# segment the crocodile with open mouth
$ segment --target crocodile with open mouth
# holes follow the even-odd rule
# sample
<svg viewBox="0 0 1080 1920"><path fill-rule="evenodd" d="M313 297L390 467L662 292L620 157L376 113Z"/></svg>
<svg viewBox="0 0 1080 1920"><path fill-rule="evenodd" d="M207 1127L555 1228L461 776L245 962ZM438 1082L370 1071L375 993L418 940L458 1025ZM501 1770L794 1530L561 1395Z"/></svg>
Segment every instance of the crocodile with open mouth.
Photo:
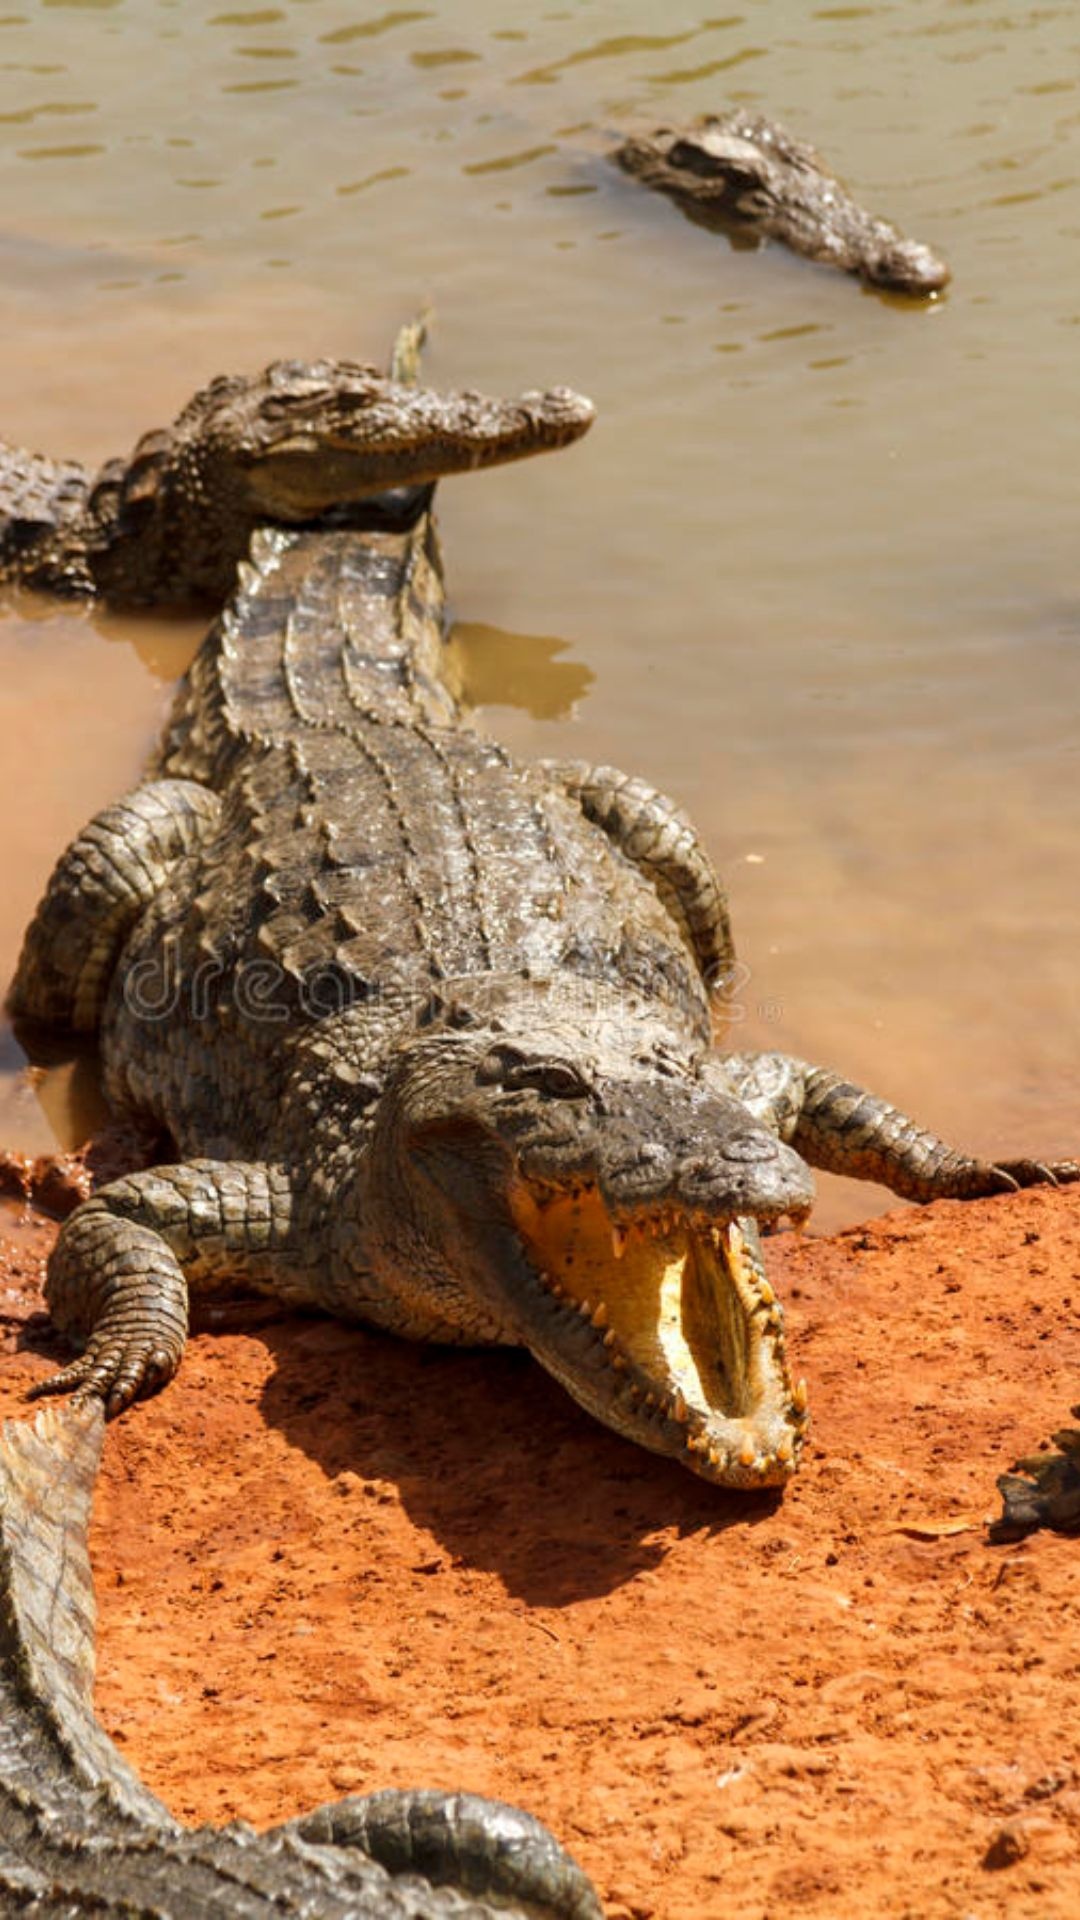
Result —
<svg viewBox="0 0 1080 1920"><path fill-rule="evenodd" d="M796 1467L807 1427L807 1389L789 1375L781 1309L765 1274L759 1232L810 1209L813 1165L881 1181L909 1198L974 1197L1078 1173L1075 1162L986 1164L957 1153L839 1075L778 1055L719 1054L713 1043L712 1010L735 964L724 892L691 822L666 796L610 767L520 762L466 722L442 676L443 584L431 505L421 498L411 524L393 531L262 529L231 597L185 680L147 781L92 822L61 859L26 939L11 999L19 1018L98 1034L113 1107L155 1120L175 1141L176 1161L109 1184L68 1218L49 1264L49 1308L83 1353L38 1390L100 1397L112 1414L173 1375L186 1343L188 1292L236 1279L418 1339L523 1345L601 1422L720 1485L759 1488L783 1483Z"/></svg>

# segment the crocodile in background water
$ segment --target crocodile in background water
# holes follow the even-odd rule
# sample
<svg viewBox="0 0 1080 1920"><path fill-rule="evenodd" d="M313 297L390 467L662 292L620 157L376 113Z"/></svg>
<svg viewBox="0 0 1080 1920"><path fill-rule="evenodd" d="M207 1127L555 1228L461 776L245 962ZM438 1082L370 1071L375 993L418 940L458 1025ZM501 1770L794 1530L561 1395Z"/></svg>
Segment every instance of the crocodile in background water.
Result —
<svg viewBox="0 0 1080 1920"><path fill-rule="evenodd" d="M739 107L722 115L706 115L682 129L663 128L624 139L614 156L627 172L676 199L692 217L737 233L781 242L797 253L855 274L873 287L920 298L941 292L951 278L948 266L925 245L905 239L893 225L863 210L811 146L795 140L778 122Z"/></svg>

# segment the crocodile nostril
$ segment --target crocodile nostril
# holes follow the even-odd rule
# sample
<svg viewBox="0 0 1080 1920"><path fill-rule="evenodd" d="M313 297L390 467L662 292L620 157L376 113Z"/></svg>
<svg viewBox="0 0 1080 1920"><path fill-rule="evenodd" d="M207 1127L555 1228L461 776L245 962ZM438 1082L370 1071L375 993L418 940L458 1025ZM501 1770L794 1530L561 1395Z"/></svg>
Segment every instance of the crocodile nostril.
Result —
<svg viewBox="0 0 1080 1920"><path fill-rule="evenodd" d="M741 1164L764 1163L778 1158L778 1143L766 1134L748 1133L734 1136L724 1142L720 1148L722 1159Z"/></svg>
<svg viewBox="0 0 1080 1920"><path fill-rule="evenodd" d="M669 1157L667 1150L657 1142L647 1140L640 1143L637 1152L637 1159L640 1164L656 1165L666 1162Z"/></svg>

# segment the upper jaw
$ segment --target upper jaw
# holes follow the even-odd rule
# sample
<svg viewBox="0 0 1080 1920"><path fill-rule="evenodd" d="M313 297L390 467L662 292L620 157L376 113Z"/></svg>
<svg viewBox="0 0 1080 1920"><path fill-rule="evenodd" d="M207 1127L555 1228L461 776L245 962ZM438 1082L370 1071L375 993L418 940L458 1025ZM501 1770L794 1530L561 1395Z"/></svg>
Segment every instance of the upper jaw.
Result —
<svg viewBox="0 0 1080 1920"><path fill-rule="evenodd" d="M267 511L300 520L364 496L400 485L427 484L449 474L500 464L570 444L586 432L595 417L592 402L566 388L527 393L513 401L499 401L468 393L443 395L387 383L351 409L340 394L330 399L322 416L310 403L288 432L276 422L250 457L252 489Z"/></svg>

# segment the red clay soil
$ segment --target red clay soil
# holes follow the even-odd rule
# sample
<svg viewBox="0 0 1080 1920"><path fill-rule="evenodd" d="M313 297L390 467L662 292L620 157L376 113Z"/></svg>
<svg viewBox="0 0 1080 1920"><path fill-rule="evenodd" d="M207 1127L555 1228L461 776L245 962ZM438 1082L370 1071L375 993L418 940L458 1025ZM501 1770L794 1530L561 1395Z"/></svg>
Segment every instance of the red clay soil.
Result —
<svg viewBox="0 0 1080 1920"><path fill-rule="evenodd" d="M525 1357L425 1350L262 1305L230 1308L191 1343L179 1380L108 1433L93 1542L100 1611L100 1717L146 1782L185 1820L271 1822L343 1794L391 1784L458 1785L504 1797L542 1815L594 1875L612 1920L781 1920L781 1916L1075 1920L1080 1910L1080 1540L1043 1533L1004 1547L989 1546L982 1521L999 1508L993 1477L1063 1421L1080 1392L1080 1193L1034 1193L977 1205L903 1211L830 1240L774 1241L770 1259L815 1417L812 1445L793 1487L777 1502L721 1494L597 1427ZM38 1315L40 1275L55 1226L6 1202L0 1412L21 1413L23 1391L61 1352Z"/></svg>

